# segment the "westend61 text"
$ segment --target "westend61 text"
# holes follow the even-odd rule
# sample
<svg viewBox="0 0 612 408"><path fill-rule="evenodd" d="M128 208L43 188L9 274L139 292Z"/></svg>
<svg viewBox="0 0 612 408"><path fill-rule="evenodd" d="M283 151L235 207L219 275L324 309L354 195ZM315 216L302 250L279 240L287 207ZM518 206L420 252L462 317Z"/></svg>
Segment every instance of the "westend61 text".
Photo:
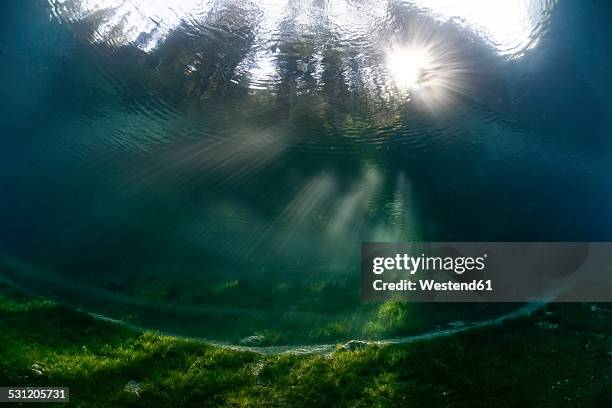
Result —
<svg viewBox="0 0 612 408"><path fill-rule="evenodd" d="M475 280L468 282L455 282L451 281L443 282L439 282L429 279L421 279L416 282L411 280L404 279L394 282L385 282L381 280L373 280L373 287L375 291L414 291L418 290L425 291L492 291L493 289L491 280Z"/></svg>

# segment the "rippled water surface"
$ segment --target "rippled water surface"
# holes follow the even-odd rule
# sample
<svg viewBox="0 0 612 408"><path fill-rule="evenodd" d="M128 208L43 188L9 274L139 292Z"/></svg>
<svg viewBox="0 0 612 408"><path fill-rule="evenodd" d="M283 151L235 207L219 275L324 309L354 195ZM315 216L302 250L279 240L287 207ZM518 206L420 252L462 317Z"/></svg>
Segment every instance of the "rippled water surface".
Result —
<svg viewBox="0 0 612 408"><path fill-rule="evenodd" d="M2 5L0 148L0 275L9 282L81 308L147 327L228 342L251 341L260 344L318 343L356 338L388 338L491 317L513 308L508 305L464 305L364 304L359 297L359 250L362 241L587 241L611 239L611 149L612 7L606 2L439 0L392 1L344 0L266 1L54 0L6 3Z"/></svg>

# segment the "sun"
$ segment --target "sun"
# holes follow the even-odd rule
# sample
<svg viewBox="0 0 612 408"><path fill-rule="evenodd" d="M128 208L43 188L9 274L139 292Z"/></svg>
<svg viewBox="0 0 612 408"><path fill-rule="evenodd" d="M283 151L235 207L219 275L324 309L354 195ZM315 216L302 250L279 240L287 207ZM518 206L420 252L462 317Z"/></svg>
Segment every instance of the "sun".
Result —
<svg viewBox="0 0 612 408"><path fill-rule="evenodd" d="M415 90L421 87L427 81L428 73L432 68L432 58L424 48L412 47L405 47L403 48L395 48L388 51L386 55L386 63L387 69L397 86L404 90Z"/></svg>
<svg viewBox="0 0 612 408"><path fill-rule="evenodd" d="M384 48L384 69L391 98L400 97L403 101L407 96L407 101L432 110L438 110L452 105L469 93L470 87L469 73L474 72L474 67L446 35L427 27L413 27L411 32L402 39L393 42Z"/></svg>

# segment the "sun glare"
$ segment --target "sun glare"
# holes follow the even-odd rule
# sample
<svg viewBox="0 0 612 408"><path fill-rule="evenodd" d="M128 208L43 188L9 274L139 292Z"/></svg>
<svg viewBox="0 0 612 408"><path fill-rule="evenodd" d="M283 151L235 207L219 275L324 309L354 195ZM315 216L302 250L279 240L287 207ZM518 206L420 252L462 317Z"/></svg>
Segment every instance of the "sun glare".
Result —
<svg viewBox="0 0 612 408"><path fill-rule="evenodd" d="M388 47L385 53L384 63L390 89L395 89L392 93L407 96L410 101L418 102L419 105L431 109L439 109L454 103L459 95L466 95L469 80L466 76L466 72L470 71L468 62L464 56L449 42L447 37L426 27L413 27L405 38Z"/></svg>
<svg viewBox="0 0 612 408"><path fill-rule="evenodd" d="M431 59L426 50L414 47L408 48L397 48L387 52L386 60L387 68L393 79L398 87L405 90L416 90L427 81L427 74L431 69Z"/></svg>

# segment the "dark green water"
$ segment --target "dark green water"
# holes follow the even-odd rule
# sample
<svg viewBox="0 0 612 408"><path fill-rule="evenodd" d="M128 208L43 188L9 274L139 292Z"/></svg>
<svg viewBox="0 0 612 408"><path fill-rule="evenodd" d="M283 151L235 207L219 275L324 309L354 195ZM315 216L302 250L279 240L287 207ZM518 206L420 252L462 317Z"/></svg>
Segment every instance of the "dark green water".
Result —
<svg viewBox="0 0 612 408"><path fill-rule="evenodd" d="M8 2L2 4L0 151L0 241L2 274L7 281L75 306L140 325L187 335L234 342L251 335L262 335L261 344L311 343L404 335L444 327L453 322L481 320L514 309L514 305L364 304L359 297L359 249L362 241L594 241L611 239L610 150L612 55L609 50L611 9L605 1L576 4L532 1L527 8L496 9L451 10L464 13L461 21L411 2L324 1L276 3L229 1L178 3L171 10L154 2ZM420 66L411 67L416 49L425 51ZM502 22L517 17L510 30Z"/></svg>

